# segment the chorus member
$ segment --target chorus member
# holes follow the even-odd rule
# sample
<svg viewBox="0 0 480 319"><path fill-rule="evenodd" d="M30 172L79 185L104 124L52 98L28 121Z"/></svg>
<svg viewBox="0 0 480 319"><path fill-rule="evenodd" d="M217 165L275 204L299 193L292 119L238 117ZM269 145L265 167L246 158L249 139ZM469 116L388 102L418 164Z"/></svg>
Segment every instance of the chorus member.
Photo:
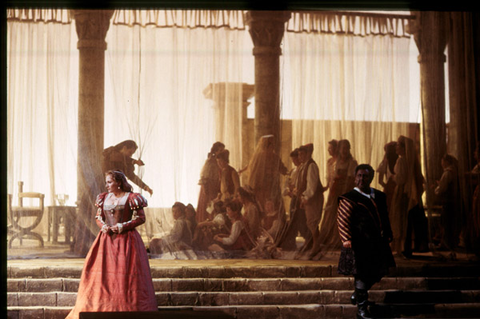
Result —
<svg viewBox="0 0 480 319"><path fill-rule="evenodd" d="M328 142L328 149L327 149L330 156L330 157L327 161L327 177L326 175L327 182L325 186L324 191L328 190L332 184L335 172L335 167L338 155L338 141L334 139L333 139Z"/></svg>
<svg viewBox="0 0 480 319"><path fill-rule="evenodd" d="M394 169L398 156L396 149L396 142L392 141L384 145L384 157L382 161L379 165L377 169L378 179L379 184L383 187L383 191L387 197L387 205L390 210L391 206L391 203L396 184L395 185L394 178Z"/></svg>
<svg viewBox="0 0 480 319"><path fill-rule="evenodd" d="M147 185L143 181L139 176L135 174L135 165L141 166L145 165L143 161L139 159L133 159L132 157L138 148L136 142L132 140L126 140L116 145L107 148L103 151L102 162L102 169L104 173L111 170L118 170L123 172L129 180L135 184L143 190L147 191L151 195L153 194L153 190Z"/></svg>
<svg viewBox="0 0 480 319"><path fill-rule="evenodd" d="M240 201L242 202L243 208L243 215L247 232L249 232L251 238L255 241L262 232L261 223L264 214L257 203L253 190L247 185L239 188L238 192Z"/></svg>
<svg viewBox="0 0 480 319"><path fill-rule="evenodd" d="M300 169L302 164L299 157L299 148L295 148L290 154L290 157L294 166L288 176L283 193L284 196L290 197L289 217L284 226L279 232L276 241L277 246L287 251L294 251L297 247L296 239L298 234L306 241L310 239L309 234L310 232L307 226L305 214L305 210L297 208L299 206L296 187ZM278 214L281 219L283 214ZM277 211L274 206L273 210Z"/></svg>
<svg viewBox="0 0 480 319"><path fill-rule="evenodd" d="M238 191L239 186L240 188L240 181L238 172L231 166L229 164L229 151L225 149L218 154L216 159L218 165L220 169L220 192L218 195L216 200L220 200L225 201L231 200L237 197Z"/></svg>
<svg viewBox="0 0 480 319"><path fill-rule="evenodd" d="M224 150L226 146L221 142L215 142L212 146L205 162L202 168L198 184L200 185L200 191L197 206L196 218L198 222L203 221L210 217L209 214L209 208L214 206L212 204L216 198L220 191L220 173L221 173L216 160L218 153Z"/></svg>
<svg viewBox="0 0 480 319"><path fill-rule="evenodd" d="M399 156L394 167L394 180L396 185L392 199L391 218L390 218L394 236L392 244L392 249L398 254L403 254L404 257L409 258L412 254L412 229L415 229L415 235L416 241L425 236L422 224L422 218L419 217L423 206L421 197L424 190L424 178L421 172L419 159L412 139L405 136L399 136L396 146L396 151Z"/></svg>
<svg viewBox="0 0 480 319"><path fill-rule="evenodd" d="M170 232L167 236L160 238L154 238L150 241L149 248L151 253L157 255L168 252L173 253L179 251L191 250L192 240L193 236L190 222L186 217L186 206L180 202L175 202L172 207L172 212L174 223Z"/></svg>
<svg viewBox="0 0 480 319"><path fill-rule="evenodd" d="M341 243L337 228L337 219L338 197L354 188L355 168L358 165L357 162L351 153L351 146L349 140L343 139L338 142L338 154L333 172L333 176L330 180L330 190L328 194L327 201L323 218L320 228L319 244L326 249L331 250L337 250L341 248Z"/></svg>
<svg viewBox="0 0 480 319"><path fill-rule="evenodd" d="M313 144L309 144L299 147L299 157L302 164L297 183L297 193L299 205L299 208L305 210L306 223L310 233L310 237L312 241L312 252L316 251L318 248L319 223L322 217L324 200L323 189L324 189L320 179L318 166L312 157L313 151Z"/></svg>
<svg viewBox="0 0 480 319"><path fill-rule="evenodd" d="M272 199L274 201L276 209L284 213L285 209L282 194L281 179L281 175L286 175L288 170L282 161L280 157L275 151L275 137L272 135L265 135L260 138L248 166L241 171L247 170L248 174L248 180L245 185L249 185L254 190L256 198L261 210L264 210L265 201L268 199Z"/></svg>
<svg viewBox="0 0 480 319"><path fill-rule="evenodd" d="M454 252L458 245L461 225L461 210L459 194L458 163L457 159L451 155L445 154L441 160L441 165L443 169L443 173L434 190L435 194L440 201L442 205L441 221L443 233L440 246L452 252L451 258L455 256Z"/></svg>
<svg viewBox="0 0 480 319"><path fill-rule="evenodd" d="M254 244L252 239L246 230L245 221L241 213L242 207L242 203L238 200L232 200L226 204L226 213L232 224L231 230L228 236L219 234L214 236L215 244L209 247L210 250L215 251L228 251L238 255L246 252L253 248Z"/></svg>

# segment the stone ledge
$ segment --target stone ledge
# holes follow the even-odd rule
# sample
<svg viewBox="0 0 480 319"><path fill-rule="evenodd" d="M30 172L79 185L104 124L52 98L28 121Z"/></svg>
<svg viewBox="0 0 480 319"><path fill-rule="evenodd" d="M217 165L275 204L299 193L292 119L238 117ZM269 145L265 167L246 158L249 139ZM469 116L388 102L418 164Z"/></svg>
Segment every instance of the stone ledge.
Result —
<svg viewBox="0 0 480 319"><path fill-rule="evenodd" d="M187 292L156 292L156 299L159 306L177 307L182 306L188 307L201 306L231 306L236 305L240 306L255 305L297 305L312 304L335 305L349 305L352 290L313 290L308 291L287 292L283 291L273 292L199 292L195 291ZM368 298L376 303L394 306L408 303L414 306L425 304L449 304L480 303L480 290L452 291L437 291L427 292L417 291L413 293L394 290L371 290ZM7 306L11 307L18 306L32 307L49 306L75 306L77 293L71 292L43 293L26 293L10 292L7 295Z"/></svg>
<svg viewBox="0 0 480 319"><path fill-rule="evenodd" d="M154 287L156 291L227 291L296 291L325 289L330 290L336 290L353 289L353 277L326 277L324 278L184 278L153 278ZM480 290L480 281L478 277L451 278L452 284L448 278L408 277L386 277L372 287L372 290L426 290L430 291L441 290ZM53 291L74 292L78 291L80 279L76 278L7 278L7 292L49 292Z"/></svg>
<svg viewBox="0 0 480 319"><path fill-rule="evenodd" d="M257 261L252 266L246 260L244 265L238 263L244 261L236 261L224 260L225 265L211 265L197 264L201 261L191 261L179 262L174 265L170 263L166 265L160 262L150 263L153 278L254 278L258 277L271 278L277 278L281 277L292 278L300 277L307 278L329 277L340 278L345 277L337 273L337 264L313 263L303 264L299 261L300 265L290 263L286 265L280 260L268 260L263 262L275 264L262 265ZM401 264L396 268L392 269L390 273L386 278L405 277L477 277L480 272L480 265L475 263L471 264L459 263L455 264L439 263L418 263L413 262ZM11 261L7 268L8 278L80 278L83 266L75 265L70 266L66 265L53 266L49 265L38 266L40 265L23 264L19 261ZM69 263L66 259L63 263Z"/></svg>
<svg viewBox="0 0 480 319"><path fill-rule="evenodd" d="M302 319L333 318L350 319L355 317L357 306L347 305L329 305L307 304L305 305L237 306L212 306L204 307L200 306L190 307L159 307L159 310L195 310L205 312L211 311L224 313L236 319L267 319ZM430 307L431 313L412 314L407 317L414 318L423 318L427 317L444 318L476 318L480 317L480 303L473 304L441 304ZM8 319L64 319L73 307L9 307L7 310ZM384 307L394 308L388 305ZM409 307L409 305L404 305L404 307Z"/></svg>

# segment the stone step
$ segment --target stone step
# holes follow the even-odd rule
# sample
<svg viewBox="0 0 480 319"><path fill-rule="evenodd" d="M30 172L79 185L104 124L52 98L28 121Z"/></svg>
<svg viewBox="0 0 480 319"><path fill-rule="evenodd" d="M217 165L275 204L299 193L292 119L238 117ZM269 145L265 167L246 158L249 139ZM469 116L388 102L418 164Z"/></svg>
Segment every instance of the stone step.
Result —
<svg viewBox="0 0 480 319"><path fill-rule="evenodd" d="M327 289L338 290L347 290L353 288L353 277L326 277L322 278L225 278L187 278L183 279L177 278L153 278L155 291L271 291L294 291ZM480 277L448 278L438 277L434 278L416 277L386 277L372 287L373 290L480 290ZM47 292L54 291L77 292L80 280L75 278L7 278L7 292Z"/></svg>
<svg viewBox="0 0 480 319"><path fill-rule="evenodd" d="M307 290L306 291L234 292L199 292L195 291L183 292L156 292L157 305L162 306L217 306L240 305L272 305L281 304L285 305L318 304L349 304L352 290ZM473 303L480 302L480 290L452 291L404 291L374 290L369 292L369 299L377 303L392 304L414 304ZM77 293L73 292L8 292L7 297L7 307L33 307L37 306L52 307L66 307L75 305Z"/></svg>
<svg viewBox="0 0 480 319"><path fill-rule="evenodd" d="M175 266L169 265L164 267L157 263L151 267L152 278L157 278L298 278L344 277L338 274L336 265L327 264L289 265L257 265L253 266L245 265L232 265L224 266L212 265L200 266L196 265L188 266L183 265ZM388 277L477 277L480 272L480 265L476 263L470 264L427 264L421 263L399 266L392 270ZM65 266L52 264L48 265L38 265L34 264L24 265L19 265L12 262L7 265L7 278L54 278L58 277L67 278L80 278L82 266Z"/></svg>
<svg viewBox="0 0 480 319"><path fill-rule="evenodd" d="M209 318L208 312L223 312L232 318L241 319L249 319L253 318L260 319L266 318L273 319L302 319L331 318L350 319L355 317L357 308L351 305L335 304L326 305L314 304L305 304L303 305L294 305L230 306L200 307L159 307L159 311L158 318L164 318L162 314L175 311L182 311L201 312L206 314L205 318ZM372 311L379 318L480 318L480 303L474 304L447 304L421 305L413 306L408 304L391 306L382 304L372 307ZM9 307L7 313L8 319L64 319L71 309L71 307ZM189 318L186 316L180 318Z"/></svg>

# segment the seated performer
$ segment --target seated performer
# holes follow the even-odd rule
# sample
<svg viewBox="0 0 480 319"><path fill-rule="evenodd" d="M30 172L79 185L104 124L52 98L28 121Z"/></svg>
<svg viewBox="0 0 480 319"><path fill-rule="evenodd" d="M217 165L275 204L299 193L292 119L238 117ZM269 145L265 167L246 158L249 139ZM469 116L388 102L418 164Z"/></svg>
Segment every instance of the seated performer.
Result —
<svg viewBox="0 0 480 319"><path fill-rule="evenodd" d="M252 239L256 240L260 235L262 231L261 226L262 215L263 215L257 202L253 190L248 186L238 188L238 192L241 202L243 205L243 215L246 229L249 233Z"/></svg>
<svg viewBox="0 0 480 319"><path fill-rule="evenodd" d="M236 197L240 183L239 175L235 169L229 165L229 151L225 149L217 154L216 159L218 165L220 169L220 192L216 200L220 200L224 201L230 200Z"/></svg>
<svg viewBox="0 0 480 319"><path fill-rule="evenodd" d="M210 246L209 249L212 251L226 251L230 252L235 256L241 255L249 250L253 247L253 242L245 228L245 224L244 219L241 213L242 203L237 200L231 200L226 206L227 215L233 224L229 235L215 235L214 239L217 243Z"/></svg>
<svg viewBox="0 0 480 319"><path fill-rule="evenodd" d="M285 216L280 214L278 210L275 210L275 206L273 201L269 199L265 203L265 216L262 220L262 225L263 227L273 239L275 241L277 236L283 228L285 224Z"/></svg>
<svg viewBox="0 0 480 319"><path fill-rule="evenodd" d="M185 218L189 221L190 225L191 233L194 234L197 226L196 210L195 209L191 203L189 203L186 207L185 214Z"/></svg>
<svg viewBox="0 0 480 319"><path fill-rule="evenodd" d="M192 244L195 250L202 251L207 251L209 246L215 243L213 237L219 234L228 235L230 231L231 224L226 214L224 204L221 200L214 203L214 208L212 212L213 220L208 219L204 221L197 224L194 235Z"/></svg>
<svg viewBox="0 0 480 319"><path fill-rule="evenodd" d="M158 255L167 252L173 252L187 250L191 250L192 240L190 221L186 219L186 208L184 204L176 201L172 207L172 212L174 220L174 224L172 229L168 235L162 238L153 238L150 242L149 247L150 253Z"/></svg>

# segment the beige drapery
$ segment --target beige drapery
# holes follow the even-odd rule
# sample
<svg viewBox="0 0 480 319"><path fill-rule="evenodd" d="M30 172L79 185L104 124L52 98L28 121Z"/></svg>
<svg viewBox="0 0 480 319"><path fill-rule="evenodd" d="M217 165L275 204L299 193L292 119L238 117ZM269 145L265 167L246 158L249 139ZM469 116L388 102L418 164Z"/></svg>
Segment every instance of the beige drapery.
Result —
<svg viewBox="0 0 480 319"><path fill-rule="evenodd" d="M149 201L149 218L146 225L148 236L159 236L168 231L173 223L170 208L176 200L196 206L199 192L198 182L202 167L212 144L219 138L230 152L230 165L240 169L241 157L241 140L242 100L225 97L225 123L217 123L215 113L218 106L202 93L210 84L227 82L236 83L252 82L252 57L245 47L246 41L250 41L248 34L242 31L223 28L161 28L117 25L111 28L107 36L108 49L106 53L107 79L105 125L105 146L113 145L125 139L135 139L139 147L134 157L140 157L147 164L138 171L143 179L154 191L153 196L146 195ZM221 137L215 136L215 127L221 124L226 128Z"/></svg>
<svg viewBox="0 0 480 319"><path fill-rule="evenodd" d="M284 108L290 107L292 114L292 149L306 143L314 143L314 157L321 166L321 178L325 180L328 141L332 139L349 139L352 145L352 153L359 162L369 163L376 168L383 158L383 145L397 139L399 135L407 135L419 141L418 130L420 103L419 105L418 69L408 67L415 66L417 54L415 46L411 51L412 40L406 37L380 36L351 37L340 34L321 36L305 33L287 33L285 40L285 66L290 76L285 77L285 95Z"/></svg>
<svg viewBox="0 0 480 319"><path fill-rule="evenodd" d="M169 210L155 210L156 207L170 207L174 200L195 203L198 193L198 176L211 144L215 141L212 103L200 95L206 84L218 82L241 82L253 83L253 68L250 38L243 25L241 12L233 15L212 15L206 12L204 19L198 19L196 11L185 19L165 19L158 28L130 13L136 19L116 17L116 24L112 25L107 35L106 68L106 105L105 148L127 138L135 138L141 147L133 157L141 157L147 165L139 173L154 190L154 196L150 199L153 217L147 225L147 236L169 230L171 219ZM15 192L16 182L22 180L34 190L44 191L52 204L54 194L69 193L72 204L76 193L76 116L78 69L74 58L78 55L73 25L64 23L70 21L64 13L50 15L34 10L35 14L21 11L17 17L29 17L18 24L19 19L9 21L9 65L22 65L26 68L12 67L9 79L9 97L26 100L19 103L9 102L9 111L12 117L9 130L19 130L9 135L9 191ZM350 89L345 96L340 95L320 110L330 109L340 101L343 109L333 117L319 115L317 89L325 79L320 77L322 66L338 62L338 56L328 51L309 50L323 41L325 46L338 44L350 49L357 40L367 46L374 35L352 39L315 39L323 36L310 31L300 33L288 30L283 47L282 68L284 72L282 108L284 118L295 118L292 147L305 142L313 142L316 148L314 155L322 170L326 157L326 141L331 137L352 137L359 123L347 124L347 120L374 120L357 111L352 113L361 99L352 97ZM376 102L382 121L379 126L387 140L398 133L388 121L398 121L390 111L382 111L384 106L390 104ZM231 151L234 167L239 168L241 152L240 134L232 133L224 135L224 142ZM42 45L24 46L12 51L13 38L34 40L39 32L49 40L55 38L60 48L44 45L47 41L41 41ZM37 117L19 117L21 113L39 112L44 107L50 109L53 122L67 126L63 130L49 124L43 126ZM384 54L398 52L392 36L381 36L377 46L387 45L388 49L377 51ZM58 64L60 75L41 71L42 65L55 68L58 58L73 60L66 68ZM377 131L370 129L357 141L352 141L356 152L358 146L376 137ZM228 118L234 120L226 126L238 129L239 109L231 106ZM43 82L45 92L22 96L23 88L35 86ZM318 127L306 118L317 120L343 120L344 124L330 126L326 122ZM398 91L382 82L389 94L383 100L398 100ZM361 97L373 100L374 93L368 93L366 87L355 87ZM60 155L60 159L49 155L50 159L41 161L33 153L45 153ZM59 106L46 98L41 98L43 94L68 101ZM52 62L35 61L39 52L46 52ZM60 27L71 38L68 43L62 42L63 37L56 34ZM344 65L358 67L362 72L369 68L359 62ZM361 159L375 161L380 155L366 154ZM385 22L387 26L389 20L369 18L365 21ZM164 78L160 76L166 69L173 73ZM160 62L152 57L164 57L166 62ZM198 45L194 50L187 47L194 43ZM45 34L42 25L52 30ZM60 91L55 85L68 86ZM344 76L351 68L343 67ZM161 230L157 225L160 219L163 223ZM333 89L338 94L342 86ZM18 105L29 108L25 112ZM126 39L130 48L125 50ZM162 21L154 14L149 16ZM299 53L295 48L305 48ZM37 125L38 131L30 132ZM360 49L358 55L367 52ZM299 54L309 57L303 60ZM415 115L407 120L416 120ZM27 145L19 150L18 145ZM64 172L58 170L65 165ZM63 22L46 24L42 22ZM55 181L61 175L61 182ZM236 101L233 106L242 102Z"/></svg>

